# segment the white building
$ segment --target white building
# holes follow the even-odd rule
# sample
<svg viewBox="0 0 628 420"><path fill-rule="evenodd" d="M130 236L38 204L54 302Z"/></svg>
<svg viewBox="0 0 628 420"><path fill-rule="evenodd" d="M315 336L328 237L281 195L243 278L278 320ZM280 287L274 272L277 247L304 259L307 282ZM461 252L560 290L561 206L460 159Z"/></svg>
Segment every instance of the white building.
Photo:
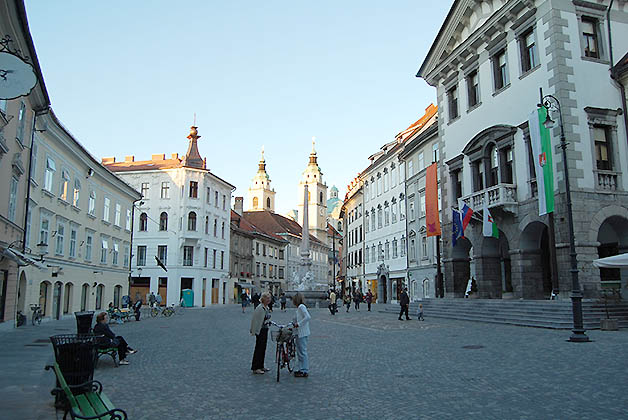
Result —
<svg viewBox="0 0 628 420"><path fill-rule="evenodd" d="M434 162L440 165L440 145L438 137L437 109L431 104L426 113L427 121L424 126L410 137L405 143L400 158L405 166L406 178L407 231L408 245L407 259L408 263L408 287L411 300L416 300L426 298L432 298L436 296L436 276L437 272L436 243L437 237L427 237L426 220L426 168Z"/></svg>
<svg viewBox="0 0 628 420"><path fill-rule="evenodd" d="M297 201L299 224L303 225L304 207L304 190L306 184L308 187L308 217L310 234L314 236L320 241L327 244L327 186L323 179L323 174L318 164L314 140L312 141L312 150L309 156L309 161L302 175L298 190Z"/></svg>
<svg viewBox="0 0 628 420"><path fill-rule="evenodd" d="M343 224L346 228L343 243L343 261L342 266L344 269L344 288L351 292L357 288L365 294L369 288L364 277L364 254L365 250L364 233L364 198L362 182L357 177L348 187L348 191L342 206L341 214L343 218ZM373 294L377 293L377 289L372 289Z"/></svg>
<svg viewBox="0 0 628 420"><path fill-rule="evenodd" d="M233 293L234 282L229 276L230 214L231 194L235 187L211 172L198 152L197 143L198 138L197 127L191 127L188 151L183 158L174 153L169 160L163 154L153 155L150 161L135 161L133 156L126 157L124 162L115 162L115 158L103 158L104 165L142 193L142 199L134 211L134 245L132 262L131 297L144 296L150 291L162 295L162 301L168 304L179 303L184 289L191 289L194 294L194 306L229 303ZM167 272L157 264L157 258L167 267Z"/></svg>
<svg viewBox="0 0 628 420"><path fill-rule="evenodd" d="M609 70L628 48L628 7L625 1L517 0L456 0L417 75L437 89L442 157L447 165L442 174L443 209L465 202L478 213L486 203L499 228L499 239L482 237L482 222L471 221L463 239L454 249L451 245L451 212L445 211L443 240L446 296L463 297L469 277L476 277L480 297L495 298L510 296L533 299L547 298L553 289L562 298L568 298L571 288L569 238L566 209L565 182L559 124L551 130L555 207L555 235L550 234L551 222L547 215L539 217L534 157L531 150L528 120L540 101L539 88L560 101L566 139L579 277L584 297L597 297L601 287L623 287L628 281L627 270L599 270L591 265L593 259L628 251L628 177L624 173L628 167L626 121L622 115L625 104L620 85L611 79ZM559 120L558 112L552 112L552 119Z"/></svg>

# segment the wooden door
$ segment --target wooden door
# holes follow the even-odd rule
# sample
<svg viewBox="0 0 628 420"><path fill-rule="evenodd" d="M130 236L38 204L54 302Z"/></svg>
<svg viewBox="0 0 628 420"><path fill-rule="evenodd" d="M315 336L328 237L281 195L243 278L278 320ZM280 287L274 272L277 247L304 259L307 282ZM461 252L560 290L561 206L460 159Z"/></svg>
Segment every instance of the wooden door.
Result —
<svg viewBox="0 0 628 420"><path fill-rule="evenodd" d="M217 288L212 288L212 304L217 304L218 302L219 293L219 289Z"/></svg>

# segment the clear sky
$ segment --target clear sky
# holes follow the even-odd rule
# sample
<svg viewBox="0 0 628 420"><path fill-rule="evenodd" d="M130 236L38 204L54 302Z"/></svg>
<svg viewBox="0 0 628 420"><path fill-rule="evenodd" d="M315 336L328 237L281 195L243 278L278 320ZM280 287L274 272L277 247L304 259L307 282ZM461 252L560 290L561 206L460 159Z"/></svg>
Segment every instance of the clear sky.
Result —
<svg viewBox="0 0 628 420"><path fill-rule="evenodd" d="M237 187L234 196L245 195L256 170L262 144L265 148L268 173L277 192L276 209L282 213L296 207L298 182L309 158L312 136L316 136L319 164L329 187L336 185L344 196L348 182L369 164L367 157L421 116L427 106L435 101L435 90L415 76L450 7L451 1L400 0L386 1L272 1L146 1L26 0L29 23L54 111L70 131L95 157L135 155L137 160L149 160L152 153L186 153L189 129L195 112L200 135L199 150L213 172Z"/></svg>

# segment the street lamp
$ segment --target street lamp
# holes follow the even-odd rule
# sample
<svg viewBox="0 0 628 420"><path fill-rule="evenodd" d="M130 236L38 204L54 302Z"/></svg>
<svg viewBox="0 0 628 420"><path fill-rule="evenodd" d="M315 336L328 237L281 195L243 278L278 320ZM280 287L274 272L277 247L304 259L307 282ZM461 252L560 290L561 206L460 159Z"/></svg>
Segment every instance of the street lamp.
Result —
<svg viewBox="0 0 628 420"><path fill-rule="evenodd" d="M560 102L557 98L551 95L541 95L541 104L537 105L544 107L547 111L546 121L542 124L548 129L551 128L554 123L550 116L550 111L558 111L560 131L560 148L562 149L563 167L565 179L565 188L569 233L570 253L572 288L571 296L572 303L573 325L572 334L568 340L572 342L588 342L589 339L585 332L583 325L582 302L583 295L579 283L573 221L573 216L568 167L567 162L567 145L565 137L562 113Z"/></svg>

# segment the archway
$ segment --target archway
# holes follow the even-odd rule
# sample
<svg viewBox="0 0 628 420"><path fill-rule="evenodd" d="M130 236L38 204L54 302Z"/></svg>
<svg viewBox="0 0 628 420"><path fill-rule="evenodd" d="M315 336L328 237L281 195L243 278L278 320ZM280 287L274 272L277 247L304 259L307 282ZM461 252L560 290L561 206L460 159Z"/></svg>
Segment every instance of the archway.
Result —
<svg viewBox="0 0 628 420"><path fill-rule="evenodd" d="M514 287L518 296L523 298L532 299L543 299L549 297L553 289L558 288L557 278L553 282L551 266L549 232L548 227L543 223L539 221L533 221L526 226L522 232L520 239L520 247L519 264L520 270L517 274L518 278L514 282Z"/></svg>
<svg viewBox="0 0 628 420"><path fill-rule="evenodd" d="M25 314L26 310L26 293L27 281L25 271L21 271L18 289L18 310Z"/></svg>
<svg viewBox="0 0 628 420"><path fill-rule="evenodd" d="M464 297L468 282L475 274L471 268L471 256L473 249L472 243L465 237L457 240L456 244L452 249L452 257L450 261L445 262L445 277L447 294L451 296L449 291L453 291L453 297L460 298Z"/></svg>
<svg viewBox="0 0 628 420"><path fill-rule="evenodd" d="M599 258L603 258L628 252L628 220L620 216L612 216L604 220L600 226L598 232L597 240L600 244L598 247L598 254ZM628 281L628 270L616 268L600 268L600 287L603 289L617 289L622 290L622 284L626 285Z"/></svg>
<svg viewBox="0 0 628 420"><path fill-rule="evenodd" d="M499 238L489 237L484 237L482 241L481 252L476 267L478 278L476 278L480 298L503 298L504 292L512 294L511 269L508 241L504 232L499 231Z"/></svg>
<svg viewBox="0 0 628 420"><path fill-rule="evenodd" d="M388 302L387 283L387 276L382 274L379 278L378 286L379 292L380 302L382 303L386 303Z"/></svg>
<svg viewBox="0 0 628 420"><path fill-rule="evenodd" d="M51 283L47 281L43 281L40 283L39 298L39 303L43 316L50 316L51 312L50 306L52 295L52 290Z"/></svg>
<svg viewBox="0 0 628 420"><path fill-rule="evenodd" d="M90 287L88 283L84 283L81 288L81 301L80 310L83 311L89 310L88 309L89 288Z"/></svg>
<svg viewBox="0 0 628 420"><path fill-rule="evenodd" d="M71 312L73 301L73 284L71 283L67 283L64 287L64 294L63 292L64 299L63 310L63 314L67 314Z"/></svg>
<svg viewBox="0 0 628 420"><path fill-rule="evenodd" d="M62 296L63 284L59 281L54 283L53 291L52 308L52 317L57 320L61 318L62 300L61 302Z"/></svg>
<svg viewBox="0 0 628 420"><path fill-rule="evenodd" d="M430 298L429 279L425 278L422 283L423 291L423 297L426 298Z"/></svg>

